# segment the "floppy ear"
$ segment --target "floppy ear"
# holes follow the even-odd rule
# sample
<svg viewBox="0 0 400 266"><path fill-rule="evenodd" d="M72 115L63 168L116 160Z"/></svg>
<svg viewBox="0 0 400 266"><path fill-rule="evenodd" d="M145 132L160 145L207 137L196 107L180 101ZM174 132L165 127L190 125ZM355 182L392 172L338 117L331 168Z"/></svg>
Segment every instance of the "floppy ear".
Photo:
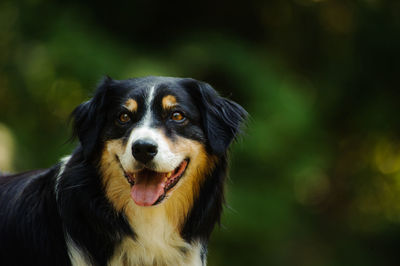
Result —
<svg viewBox="0 0 400 266"><path fill-rule="evenodd" d="M104 108L106 101L106 97L109 85L113 80L107 76L102 80L95 93L92 99L79 105L72 113L71 116L73 120L73 137L78 137L80 142L83 149L84 155L86 159L91 159L94 152L96 148L100 148L97 144L99 140L103 126L105 122L105 117L100 115L100 114Z"/></svg>
<svg viewBox="0 0 400 266"><path fill-rule="evenodd" d="M195 100L200 100L200 109L202 113L203 125L208 141L209 147L214 154L221 155L225 154L232 141L237 137L240 132L241 125L243 124L248 114L240 105L228 99L219 96L217 92L208 84L203 82L195 81L195 89L196 93Z"/></svg>

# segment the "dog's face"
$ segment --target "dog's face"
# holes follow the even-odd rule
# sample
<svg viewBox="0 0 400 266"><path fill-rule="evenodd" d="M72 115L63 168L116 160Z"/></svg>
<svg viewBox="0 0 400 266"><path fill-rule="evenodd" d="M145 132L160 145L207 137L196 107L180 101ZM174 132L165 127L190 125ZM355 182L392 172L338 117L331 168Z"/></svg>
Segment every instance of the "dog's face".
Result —
<svg viewBox="0 0 400 266"><path fill-rule="evenodd" d="M74 129L80 140L85 156L89 162L98 164L108 196L118 208L123 208L132 201L139 206L151 206L160 204L174 197L191 204L206 176L210 173L220 157L225 155L229 145L235 137L246 114L244 110L237 104L221 97L207 84L190 79L155 77L118 81L107 78L99 87L93 99L81 105L74 111L75 125Z"/></svg>

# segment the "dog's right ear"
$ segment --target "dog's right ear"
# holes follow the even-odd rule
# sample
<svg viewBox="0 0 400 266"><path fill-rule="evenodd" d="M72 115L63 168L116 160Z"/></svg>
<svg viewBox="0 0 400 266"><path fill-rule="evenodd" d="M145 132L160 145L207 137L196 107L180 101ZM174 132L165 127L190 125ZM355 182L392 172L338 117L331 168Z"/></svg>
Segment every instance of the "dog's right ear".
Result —
<svg viewBox="0 0 400 266"><path fill-rule="evenodd" d="M183 82L184 86L190 89L190 92L202 113L202 122L204 130L207 136L208 145L211 152L219 156L226 154L228 148L232 141L236 139L238 135L241 131L241 127L247 118L248 114L243 107L236 103L219 95L209 84L192 79L184 79Z"/></svg>
<svg viewBox="0 0 400 266"><path fill-rule="evenodd" d="M70 117L73 119L73 137L77 137L79 140L83 149L85 159L89 160L94 156L92 156L96 150L96 148L101 148L99 143L101 132L105 122L104 118L101 114L105 106L109 87L113 80L107 76L100 83L92 99L89 100L81 104L75 108Z"/></svg>

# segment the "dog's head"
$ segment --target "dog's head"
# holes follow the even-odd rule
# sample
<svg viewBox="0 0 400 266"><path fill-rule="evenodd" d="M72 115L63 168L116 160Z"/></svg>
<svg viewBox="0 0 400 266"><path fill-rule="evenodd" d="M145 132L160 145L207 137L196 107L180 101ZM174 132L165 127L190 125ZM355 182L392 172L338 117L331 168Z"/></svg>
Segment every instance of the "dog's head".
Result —
<svg viewBox="0 0 400 266"><path fill-rule="evenodd" d="M194 197L203 182L220 158L224 157L230 144L235 138L246 115L245 110L237 104L227 99L220 97L210 85L191 79L159 77L147 77L120 81L105 78L99 86L93 98L77 107L73 113L75 134L79 138L85 158L89 162L97 165L108 196L117 208L123 208L133 200L137 206L150 206L163 203L167 198L184 197L184 201Z"/></svg>

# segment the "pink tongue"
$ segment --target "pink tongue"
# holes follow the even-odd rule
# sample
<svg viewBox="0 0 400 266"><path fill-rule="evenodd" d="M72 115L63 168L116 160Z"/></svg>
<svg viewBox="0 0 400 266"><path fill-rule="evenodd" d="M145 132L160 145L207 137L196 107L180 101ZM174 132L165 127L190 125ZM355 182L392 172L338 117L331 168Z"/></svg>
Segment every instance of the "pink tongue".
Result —
<svg viewBox="0 0 400 266"><path fill-rule="evenodd" d="M136 178L135 183L131 190L131 196L134 201L137 205L144 206L150 206L154 204L162 194L163 196L165 183L163 182L164 174L145 170Z"/></svg>

